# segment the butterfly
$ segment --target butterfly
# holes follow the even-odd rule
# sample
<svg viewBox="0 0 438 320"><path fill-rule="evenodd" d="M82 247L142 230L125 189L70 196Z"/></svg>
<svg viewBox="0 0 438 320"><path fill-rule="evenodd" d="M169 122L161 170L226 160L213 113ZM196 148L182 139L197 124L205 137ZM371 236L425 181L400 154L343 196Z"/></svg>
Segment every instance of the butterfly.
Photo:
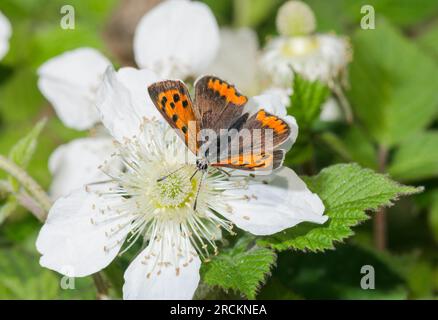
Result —
<svg viewBox="0 0 438 320"><path fill-rule="evenodd" d="M215 76L203 76L196 81L194 86L195 96L192 101L188 89L182 81L176 80L167 80L154 83L148 87L149 94L154 104L163 117L182 139L186 145L197 157L196 164L197 169L192 177L199 171L204 173L202 179L210 166L226 173L222 168L228 168L249 171L272 170L281 166L284 159L285 151L281 149L275 149L288 139L292 132L286 121L262 109L251 115L245 109L248 98L240 93L235 86ZM208 141L199 141L198 136L203 132L208 130L216 135ZM243 141L239 135L243 132L248 133L250 138ZM271 139L269 148L266 143L267 136ZM233 149L237 142L238 147ZM233 134L226 134L233 131Z"/></svg>

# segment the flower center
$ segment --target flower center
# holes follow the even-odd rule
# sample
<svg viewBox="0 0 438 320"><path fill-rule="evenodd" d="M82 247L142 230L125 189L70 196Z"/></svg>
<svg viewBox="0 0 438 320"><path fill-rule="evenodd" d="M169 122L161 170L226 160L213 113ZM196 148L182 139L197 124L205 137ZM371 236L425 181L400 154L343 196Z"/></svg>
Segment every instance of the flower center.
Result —
<svg viewBox="0 0 438 320"><path fill-rule="evenodd" d="M180 169L172 173L163 172L159 179L164 177L164 179L155 182L152 193L156 206L160 208L177 208L185 206L191 202L196 190L197 182L195 179L190 180L191 173L193 172L192 166L185 166Z"/></svg>
<svg viewBox="0 0 438 320"><path fill-rule="evenodd" d="M303 56L311 53L317 49L319 45L318 41L316 37L295 37L287 40L283 45L282 49L282 53L285 57L290 58L298 56Z"/></svg>

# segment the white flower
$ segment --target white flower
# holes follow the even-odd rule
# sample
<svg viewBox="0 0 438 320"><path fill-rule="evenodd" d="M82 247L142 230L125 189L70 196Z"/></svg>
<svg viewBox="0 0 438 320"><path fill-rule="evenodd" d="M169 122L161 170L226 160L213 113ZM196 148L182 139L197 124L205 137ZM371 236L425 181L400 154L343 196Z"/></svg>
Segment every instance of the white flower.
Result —
<svg viewBox="0 0 438 320"><path fill-rule="evenodd" d="M105 268L116 256L126 242L125 252L140 236L144 238L145 247L126 270L123 294L125 299L191 299L198 285L201 257L207 257L209 252L218 250L215 242L221 229L231 232L233 224L256 235L265 235L275 233L305 221L324 223L328 218L323 215L324 207L319 197L308 190L304 183L291 169L281 168L264 181L242 176L228 176L212 168L200 187L196 210L193 209L197 190L200 183L200 174L190 178L196 168L194 155L187 153L186 145L166 123L152 120L142 120L134 101L140 101L144 96L137 97L126 95L129 90L121 81L120 73L108 71L99 95L98 107L104 124L118 142L116 158L124 163L123 169L110 160L101 167L111 182L80 188L57 200L51 209L37 240L37 249L42 255L40 262L43 266L71 276L86 276ZM175 172L162 181L156 181L171 172ZM146 103L143 108L155 108ZM139 95L145 94L134 90Z"/></svg>
<svg viewBox="0 0 438 320"><path fill-rule="evenodd" d="M257 35L252 29L247 28L233 29L224 28L220 30L220 47L219 52L215 60L208 68L208 73L213 74L224 79L232 79L236 86L249 95L253 95L260 91L260 73L258 61L259 56L259 47Z"/></svg>
<svg viewBox="0 0 438 320"><path fill-rule="evenodd" d="M11 36L12 32L12 28L10 23L6 16L5 17L1 11L0 12L0 60L5 56L9 49L9 40Z"/></svg>
<svg viewBox="0 0 438 320"><path fill-rule="evenodd" d="M108 137L91 137L89 138L76 139L66 144L59 146L51 155L49 161L49 169L53 177L49 193L52 198L56 199L64 195L68 195L72 191L81 187L86 184L107 179L107 176L97 167L102 164L102 159L108 158L115 150L112 140Z"/></svg>
<svg viewBox="0 0 438 320"><path fill-rule="evenodd" d="M91 48L80 48L78 49L66 52L45 62L38 70L38 86L43 95L50 101L59 117L66 126L80 130L88 129L100 120L95 106L97 90L102 80L104 72L110 64L110 61L96 50Z"/></svg>
<svg viewBox="0 0 438 320"><path fill-rule="evenodd" d="M216 20L208 6L202 3L185 0L168 0L156 6L143 17L137 27L134 38L134 46L135 60L140 67L152 70L164 78L179 78L184 79L190 76L197 76L204 72L216 56L220 41L219 30Z"/></svg>
<svg viewBox="0 0 438 320"><path fill-rule="evenodd" d="M317 34L315 35L292 37L278 37L271 40L268 44L261 59L261 67L271 79L274 85L284 88L291 87L294 72L298 72L311 81L319 80L330 85L340 75L344 72L351 59L351 49L348 41L344 38L328 34Z"/></svg>

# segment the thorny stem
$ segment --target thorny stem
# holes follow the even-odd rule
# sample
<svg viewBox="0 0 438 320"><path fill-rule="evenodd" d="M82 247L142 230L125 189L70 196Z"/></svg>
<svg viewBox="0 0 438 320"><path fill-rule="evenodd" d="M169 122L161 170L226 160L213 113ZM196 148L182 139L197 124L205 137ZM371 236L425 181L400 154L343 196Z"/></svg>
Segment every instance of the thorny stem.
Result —
<svg viewBox="0 0 438 320"><path fill-rule="evenodd" d="M386 248L386 208L380 208L377 212L374 217L374 239L375 247L380 251L384 251ZM383 173L386 169L387 158L388 156L388 152L387 148L381 145L378 151L378 159L379 171Z"/></svg>
<svg viewBox="0 0 438 320"><path fill-rule="evenodd" d="M21 185L25 188L45 212L43 217L37 217L39 220L44 221L51 206L51 202L50 199L40 185L33 179L21 168L13 162L0 154L0 169L2 169L19 181Z"/></svg>
<svg viewBox="0 0 438 320"><path fill-rule="evenodd" d="M36 218L42 222L46 220L49 211L52 205L50 198L40 185L21 168L13 162L0 154L0 168L15 178L28 192L23 191L18 194L17 199L21 205L22 205L31 212ZM108 288L103 278L100 273L96 273L92 276L97 290L97 299L106 299L108 296Z"/></svg>

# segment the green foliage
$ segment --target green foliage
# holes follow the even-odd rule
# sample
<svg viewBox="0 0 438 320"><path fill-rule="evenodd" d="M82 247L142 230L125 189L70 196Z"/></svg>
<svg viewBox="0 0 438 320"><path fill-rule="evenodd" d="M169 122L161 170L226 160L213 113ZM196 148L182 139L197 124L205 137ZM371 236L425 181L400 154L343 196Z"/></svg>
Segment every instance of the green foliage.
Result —
<svg viewBox="0 0 438 320"><path fill-rule="evenodd" d="M244 294L248 299L254 299L259 287L265 280L266 276L275 262L276 256L272 250L265 248L260 248L252 244L251 238L241 238L235 246L229 249L222 251L209 262L203 264L201 271L203 281L210 286L218 286L226 290L230 289L238 291Z"/></svg>
<svg viewBox="0 0 438 320"><path fill-rule="evenodd" d="M276 289L275 295L280 299L298 298L305 299L404 299L408 297L406 286L407 281L400 272L374 251L355 245L341 245L335 250L322 253L282 252L278 255L277 267L272 273L271 277L264 288L260 291L259 298L268 298L272 296L271 290ZM365 290L361 288L360 283L363 276L360 269L365 265L373 266L375 273L375 290Z"/></svg>
<svg viewBox="0 0 438 320"><path fill-rule="evenodd" d="M309 128L319 116L321 112L321 108L323 104L327 99L330 91L327 86L318 81L309 81L299 74L295 72L293 83L293 94L291 97L291 106L289 109L289 113L295 117L301 128Z"/></svg>
<svg viewBox="0 0 438 320"><path fill-rule="evenodd" d="M330 92L327 86L318 81L311 81L306 79L298 73L295 73L293 83L293 93L290 98L291 100L290 106L287 113L295 117L299 126L299 134L297 140L294 145L294 151L287 153L285 163L288 165L304 163L312 158L315 151L312 136L315 130L313 130L321 112L323 103L327 100Z"/></svg>
<svg viewBox="0 0 438 320"><path fill-rule="evenodd" d="M325 132L320 135L321 140L340 156L343 161L355 162L367 168L377 169L377 157L375 148L370 141L370 140L359 128L351 127L343 134L342 138L339 136L331 132Z"/></svg>
<svg viewBox="0 0 438 320"><path fill-rule="evenodd" d="M396 152L389 168L389 173L394 177L406 181L417 181L438 176L438 131L421 132L402 142L399 149Z"/></svg>
<svg viewBox="0 0 438 320"><path fill-rule="evenodd" d="M416 39L420 46L424 48L429 52L436 58L438 58L438 23L435 23L432 25L423 33Z"/></svg>
<svg viewBox="0 0 438 320"><path fill-rule="evenodd" d="M414 194L419 192L423 189L401 185L380 174L376 173L369 169L364 169L355 164L339 164L324 169L316 176L305 179L309 189L319 195L325 206L325 214L330 218L324 225L312 227L308 225L295 227L271 236L265 237L258 241L259 245L270 247L280 251L290 249L302 250L315 252L334 248L334 243L342 241L353 234L352 227L368 219L367 210L376 210L382 206L389 206L400 196Z"/></svg>
<svg viewBox="0 0 438 320"><path fill-rule="evenodd" d="M37 145L37 139L45 125L46 121L45 119L37 123L31 131L17 142L11 149L9 153L9 158L20 167L26 168L35 152ZM7 195L5 201L0 206L0 226L4 220L16 210L18 205L17 198L15 193L19 191L19 184L17 180L11 176L8 176L8 180L2 180L4 191Z"/></svg>
<svg viewBox="0 0 438 320"><path fill-rule="evenodd" d="M429 226L432 232L432 234L436 243L438 243L438 191L435 191L434 195L433 193L432 203L429 210L428 215L428 220Z"/></svg>
<svg viewBox="0 0 438 320"><path fill-rule="evenodd" d="M392 146L399 143L411 135L427 127L432 121L437 113L438 100L435 83L438 82L438 68L436 63L414 44L401 35L394 27L384 20L378 20L379 27L374 30L358 30L353 38L353 45L355 49L354 61L351 66L351 90L349 95L353 106L358 117L365 125L376 141L387 146Z"/></svg>
<svg viewBox="0 0 438 320"><path fill-rule="evenodd" d="M235 24L240 27L244 26L251 27L257 26L271 15L276 15L275 7L281 2L278 0L273 0L269 1L261 0L234 0L234 10Z"/></svg>
<svg viewBox="0 0 438 320"><path fill-rule="evenodd" d="M41 132L46 124L47 120L43 119L38 122L31 131L16 143L12 148L9 153L9 158L22 168L26 168L35 152L37 145L38 138Z"/></svg>
<svg viewBox="0 0 438 320"><path fill-rule="evenodd" d="M425 20L433 18L438 12L438 3L434 0L418 0L414 1L410 0L332 0L328 1L324 0L305 0L315 12L320 32L325 32L333 30L340 32L346 32L352 26L358 25L364 15L361 11L362 6L366 5L370 5L374 7L377 18L384 17L395 25L405 28L411 28ZM379 27L378 22L375 27Z"/></svg>

